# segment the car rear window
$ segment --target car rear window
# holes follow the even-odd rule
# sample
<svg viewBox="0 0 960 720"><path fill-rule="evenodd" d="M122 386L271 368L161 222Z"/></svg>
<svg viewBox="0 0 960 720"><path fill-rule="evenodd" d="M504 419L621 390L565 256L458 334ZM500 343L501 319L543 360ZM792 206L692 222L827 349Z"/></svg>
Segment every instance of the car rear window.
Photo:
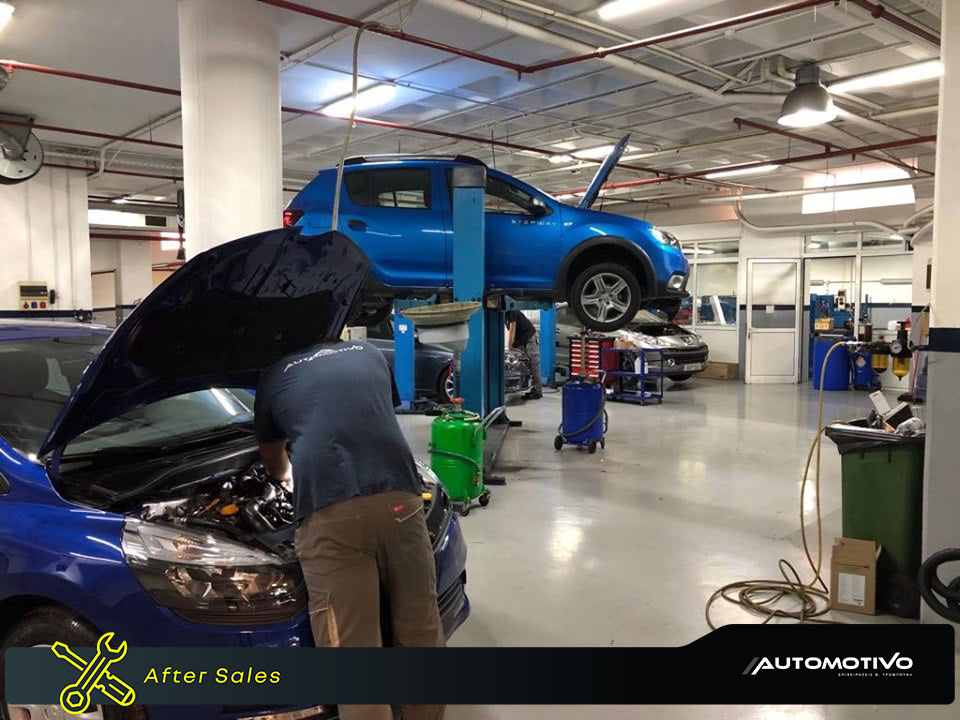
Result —
<svg viewBox="0 0 960 720"><path fill-rule="evenodd" d="M391 169L364 170L348 172L345 176L344 181L350 200L356 205L366 207L382 207L412 209L431 209L430 178L429 168L398 168Z"/></svg>

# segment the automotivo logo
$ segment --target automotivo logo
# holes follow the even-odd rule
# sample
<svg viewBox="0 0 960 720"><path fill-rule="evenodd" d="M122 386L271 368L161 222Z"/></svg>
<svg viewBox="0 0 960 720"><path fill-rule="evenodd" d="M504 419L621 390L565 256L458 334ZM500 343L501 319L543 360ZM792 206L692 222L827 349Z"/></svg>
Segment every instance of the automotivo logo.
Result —
<svg viewBox="0 0 960 720"><path fill-rule="evenodd" d="M889 657L875 656L845 656L823 657L819 656L781 657L754 657L741 674L755 676L762 671L795 671L800 670L837 672L839 676L880 677L912 676L914 662L912 658L903 656L898 652Z"/></svg>
<svg viewBox="0 0 960 720"><path fill-rule="evenodd" d="M125 640L116 648L111 647L110 643L114 636L112 632L104 633L98 640L95 655L89 662L83 659L62 642L57 642L50 648L56 656L68 662L80 671L80 676L76 681L63 688L60 697L60 707L69 714L78 715L87 711L91 704L91 696L94 690L98 690L111 701L122 706L130 706L136 699L135 691L127 684L109 671L110 667L121 660L126 655L127 647Z"/></svg>

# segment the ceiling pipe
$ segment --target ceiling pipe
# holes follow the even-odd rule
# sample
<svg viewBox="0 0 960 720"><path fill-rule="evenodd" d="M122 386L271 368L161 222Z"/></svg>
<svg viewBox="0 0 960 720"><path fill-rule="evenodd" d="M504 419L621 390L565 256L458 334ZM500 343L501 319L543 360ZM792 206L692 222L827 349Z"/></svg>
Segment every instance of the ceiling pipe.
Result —
<svg viewBox="0 0 960 720"><path fill-rule="evenodd" d="M910 239L911 244L915 244L919 238L928 232L931 232L934 226L934 220L931 220L924 225L915 232Z"/></svg>
<svg viewBox="0 0 960 720"><path fill-rule="evenodd" d="M178 144L151 140L147 140L132 138L93 131L62 127L37 123L31 123L5 119L2 124L25 127L29 127L35 130L44 130L61 133L111 140L122 140L122 141L158 147L164 147L174 149L182 149L182 145Z"/></svg>
<svg viewBox="0 0 960 720"><path fill-rule="evenodd" d="M637 42L637 38L608 25L593 22L579 16L566 13L551 7L547 7L525 0L486 0L491 4L528 13L555 22L626 42ZM648 46L649 51L736 85L744 82L741 78L667 48L654 46Z"/></svg>
<svg viewBox="0 0 960 720"><path fill-rule="evenodd" d="M905 229L912 226L915 221L924 216L934 212L935 203L931 203L908 217L902 224Z"/></svg>
<svg viewBox="0 0 960 720"><path fill-rule="evenodd" d="M89 237L93 239L122 240L131 241L145 241L150 242L173 241L177 241L177 238L167 237L162 237L158 235L136 234L116 234L110 233L90 232Z"/></svg>
<svg viewBox="0 0 960 720"><path fill-rule="evenodd" d="M874 189L907 185L912 185L927 182L933 182L935 178L930 177L910 178L862 183L855 184L768 192L721 196L699 199L700 204L714 204L737 203L744 201L763 200L803 196L813 194Z"/></svg>
<svg viewBox="0 0 960 720"><path fill-rule="evenodd" d="M599 48L579 55L527 66L523 72L531 73L593 59L603 59L613 55L710 32L721 30L793 12L799 11L834 2L834 0L801 0L797 2L786 3L762 10L681 30L666 33L605 48Z"/></svg>
<svg viewBox="0 0 960 720"><path fill-rule="evenodd" d="M939 35L915 22L891 8L870 0L847 0L849 4L862 9L875 21L882 20L903 32L895 32L899 37L916 41L917 37L932 49L940 50L941 42Z"/></svg>
<svg viewBox="0 0 960 720"><path fill-rule="evenodd" d="M711 168L685 173L606 184L602 189L606 190L656 184L680 180L703 178L705 175L721 171L750 169L773 164L777 165L792 164L849 155L852 157L873 151L902 147L936 141L936 134L857 147L778 159L770 159ZM561 191L565 193L583 193L588 188L579 188L574 190Z"/></svg>
<svg viewBox="0 0 960 720"><path fill-rule="evenodd" d="M171 176L149 173L108 169L100 171L105 174L112 174L128 176L167 180L177 182L182 182L183 176ZM44 162L42 167L90 172L96 170L95 168L84 167L75 165L70 165Z"/></svg>
<svg viewBox="0 0 960 720"><path fill-rule="evenodd" d="M939 112L939 105L931 105L919 107L879 113L871 115L871 119L878 120L891 120L916 117L922 115L930 114Z"/></svg>
<svg viewBox="0 0 960 720"><path fill-rule="evenodd" d="M737 117L732 121L740 128L747 127L821 146L826 150L844 150L844 147L828 141L821 140L794 132ZM861 153L864 157L868 157L906 170L912 173L921 173L932 177L932 172L915 167L901 161L870 153Z"/></svg>
<svg viewBox="0 0 960 720"><path fill-rule="evenodd" d="M716 90L660 69L614 53L597 55L598 50L588 44L502 14L493 13L463 0L426 0L436 6L470 20L513 34L574 52L582 53L575 62L585 59L600 59L612 66L662 83L685 93L689 93L719 104L740 101L782 102L783 95L745 94L735 99ZM526 67L523 72L536 72L547 67L543 65ZM563 61L553 61L559 64L571 64ZM804 0L809 3L815 0Z"/></svg>
<svg viewBox="0 0 960 720"><path fill-rule="evenodd" d="M843 223L823 223L799 225L786 225L762 226L750 221L744 216L740 207L736 206L734 210L741 223L746 227L757 232L769 234L801 234L811 232L840 232L852 230L873 229L878 229L890 235L898 234L896 229L888 225L873 221L854 221Z"/></svg>

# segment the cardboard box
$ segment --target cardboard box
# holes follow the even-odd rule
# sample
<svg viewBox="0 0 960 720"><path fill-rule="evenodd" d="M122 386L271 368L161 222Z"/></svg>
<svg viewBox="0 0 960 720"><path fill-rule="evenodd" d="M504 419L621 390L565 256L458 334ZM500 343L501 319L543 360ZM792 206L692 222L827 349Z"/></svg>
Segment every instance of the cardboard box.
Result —
<svg viewBox="0 0 960 720"><path fill-rule="evenodd" d="M709 361L705 369L696 376L702 378L727 380L738 379L739 375L739 367L737 363L728 363Z"/></svg>
<svg viewBox="0 0 960 720"><path fill-rule="evenodd" d="M881 548L873 541L845 538L835 538L832 550L831 563L830 606L834 609L871 615L876 614L876 594L877 562Z"/></svg>

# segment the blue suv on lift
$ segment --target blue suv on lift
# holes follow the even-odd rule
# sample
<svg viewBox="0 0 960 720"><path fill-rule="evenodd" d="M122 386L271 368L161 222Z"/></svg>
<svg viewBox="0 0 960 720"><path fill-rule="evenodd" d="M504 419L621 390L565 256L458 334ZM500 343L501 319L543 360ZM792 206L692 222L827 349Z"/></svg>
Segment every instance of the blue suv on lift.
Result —
<svg viewBox="0 0 960 720"><path fill-rule="evenodd" d="M488 168L485 195L487 257L486 274L489 290L523 298L567 301L581 322L594 331L612 331L627 325L640 307L657 307L673 317L686 293L689 266L678 239L642 220L590 209L626 146L628 136L622 139L602 164L577 206L566 205L544 192L505 173ZM449 292L452 287L452 199L450 179L454 166L483 163L467 156L381 156L349 158L344 164L338 227L369 256L372 270L363 294L359 324L374 324L385 316L393 298ZM337 168L323 169L290 203L284 213L284 224L300 226L308 236L329 231Z"/></svg>
<svg viewBox="0 0 960 720"><path fill-rule="evenodd" d="M251 719L299 720L329 716L325 709L248 706L97 706L76 717L56 706L12 705L5 699L4 652L9 647L49 646L58 640L77 647L92 647L101 633L111 631L131 645L225 647L224 662L230 662L230 647L312 645L303 579L292 548L294 517L290 491L265 473L252 430L252 393L262 369L290 350L311 346L319 337L339 335L368 266L363 254L341 234L306 238L293 228L260 233L199 254L146 298L116 330L72 323L0 320L0 719L29 720L78 717L87 720L234 720ZM466 619L470 607L464 591L466 546L450 501L428 468L420 469L433 498L425 498L426 520L436 558L439 610L448 636ZM389 639L391 614L384 608L383 633Z"/></svg>

